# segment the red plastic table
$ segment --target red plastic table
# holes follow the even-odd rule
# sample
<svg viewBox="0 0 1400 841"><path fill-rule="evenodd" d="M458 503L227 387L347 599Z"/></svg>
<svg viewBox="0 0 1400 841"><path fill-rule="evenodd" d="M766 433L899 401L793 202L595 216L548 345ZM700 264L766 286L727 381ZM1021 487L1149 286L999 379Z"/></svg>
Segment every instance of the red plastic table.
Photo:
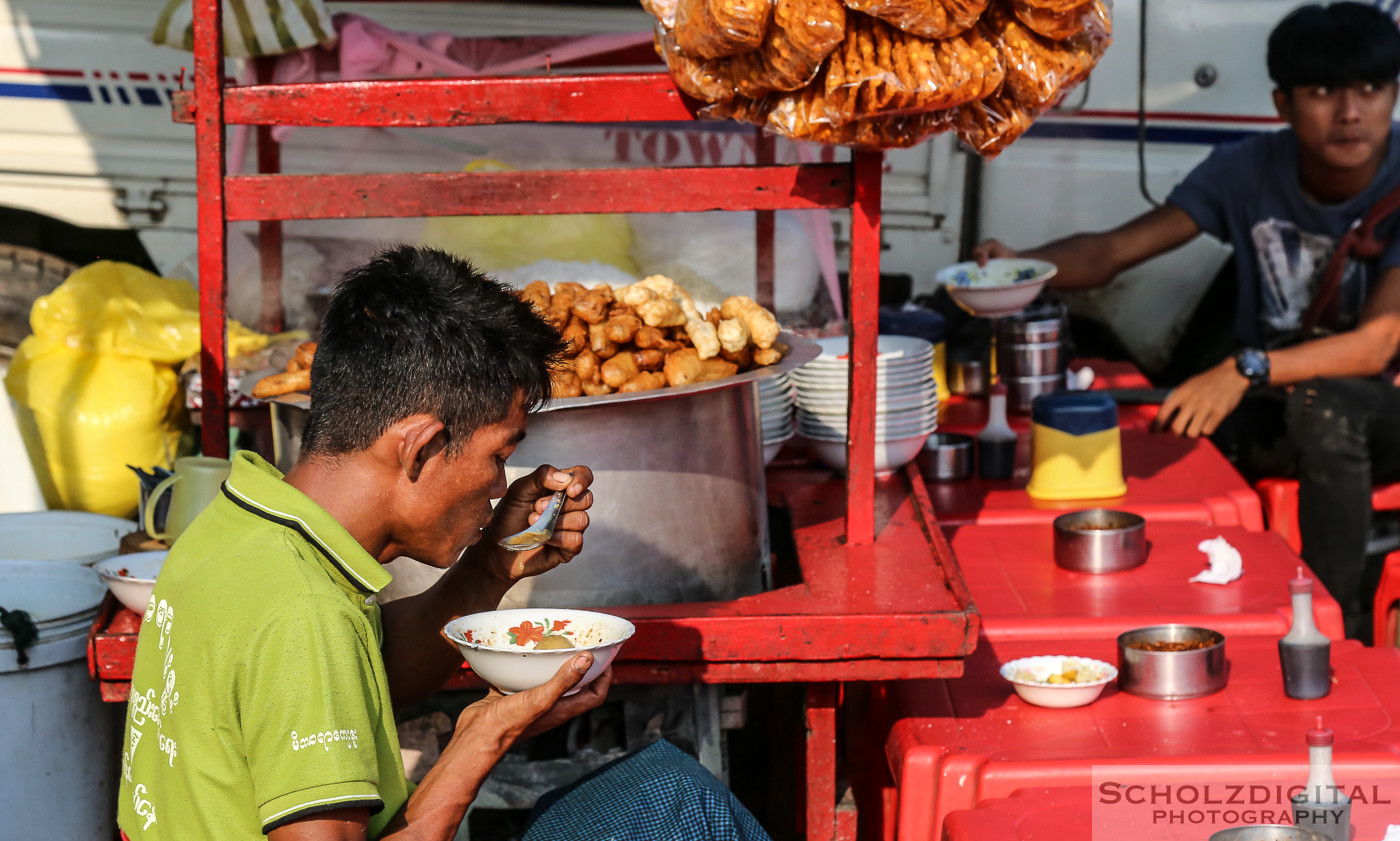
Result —
<svg viewBox="0 0 1400 841"><path fill-rule="evenodd" d="M1093 788L1082 786L1021 789L1009 796L985 801L974 809L954 811L945 820L943 838L947 841L1037 841L1045 838L1060 841L1107 841L1103 835L1094 835ZM1352 836L1357 841L1378 841L1384 837L1388 824L1400 824L1400 798L1396 797L1397 782L1393 779L1376 778L1360 784L1364 794L1376 786L1382 799L1393 802L1354 803L1351 814ZM1165 821L1151 826L1150 833L1138 837L1176 841L1203 841L1215 827L1206 828L1183 821L1171 823ZM1338 783L1346 788L1358 783L1358 777L1338 777Z"/></svg>
<svg viewBox="0 0 1400 841"><path fill-rule="evenodd" d="M939 416L940 430L974 435L984 427L987 421L987 398L962 395L941 396ZM1149 379L1130 362L1098 359L1078 359L1070 363L1071 370L1078 370L1086 366L1092 368L1096 376L1090 390L1113 389L1145 389L1153 387ZM1119 421L1122 428L1147 429L1155 418L1158 410L1158 405L1119 405ZM1008 421L1015 430L1023 432L1030 428L1029 414L1008 414Z"/></svg>
<svg viewBox="0 0 1400 841"><path fill-rule="evenodd" d="M1400 671L1400 650L1367 648L1352 640L1333 643L1334 690L1325 699L1297 701L1283 695L1275 637L1228 637L1229 682L1225 690L1205 698L1174 702L1152 701L1120 692L1111 683L1093 704L1071 710L1046 709L1025 704L998 674L1000 663L1023 656L1061 653L1117 661L1114 639L1046 643L1007 642L982 645L965 662L965 676L956 680L908 682L890 687L890 712L895 721L885 747L899 795L898 838L902 841L933 841L941 836L944 818L954 810L975 808L982 800L1006 797L1021 788L1092 785L1095 764L1153 764L1176 769L1176 781L1199 781L1217 767L1279 762L1280 757L1296 757L1300 769L1307 767L1303 736L1321 714L1336 734L1335 758L1339 764L1393 766L1400 775L1400 698L1393 688Z"/></svg>
<svg viewBox="0 0 1400 841"><path fill-rule="evenodd" d="M945 483L926 483L939 521L945 528L969 524L996 525L1048 523L1063 512L1101 506L1131 511L1153 521L1181 521L1227 526L1240 526L1251 531L1264 530L1262 507L1257 494L1213 444L1203 439L1191 439L1124 428L1121 435L1127 495L1109 500L1043 501L1032 499L1024 490L1029 477L1030 449L1028 435L1020 435L1016 472L1011 480L994 482L977 479Z"/></svg>
<svg viewBox="0 0 1400 841"><path fill-rule="evenodd" d="M949 541L982 619L982 636L991 641L1111 638L1130 628L1172 622L1208 626L1228 635L1283 635L1291 624L1292 610L1287 583L1302 562L1274 532L1252 532L1239 528L1164 521L1147 525L1148 561L1134 570L1098 575L1063 570L1053 562L1052 527L1047 524L1012 526L965 526L950 530ZM1188 582L1189 578L1207 567L1206 555L1197 548L1200 542L1220 535L1241 552L1245 573L1236 581L1223 585ZM1314 613L1320 629L1332 639L1344 638L1340 607L1319 582L1314 585Z"/></svg>

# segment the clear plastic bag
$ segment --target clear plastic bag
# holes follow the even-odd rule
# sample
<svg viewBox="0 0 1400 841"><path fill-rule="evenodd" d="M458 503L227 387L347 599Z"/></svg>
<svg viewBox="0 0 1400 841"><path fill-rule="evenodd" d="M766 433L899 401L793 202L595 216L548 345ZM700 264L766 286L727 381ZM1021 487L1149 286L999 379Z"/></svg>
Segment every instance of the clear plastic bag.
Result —
<svg viewBox="0 0 1400 841"><path fill-rule="evenodd" d="M641 4L646 11L654 16L662 26L669 30L673 30L676 24L678 0L641 0Z"/></svg>
<svg viewBox="0 0 1400 841"><path fill-rule="evenodd" d="M739 98L728 105L729 116L763 124L770 132L793 139L860 148L905 148L916 145L931 135L951 127L949 112L927 112L904 115L889 114L868 118L832 122L819 78L802 90L780 95L773 95L757 101Z"/></svg>
<svg viewBox="0 0 1400 841"><path fill-rule="evenodd" d="M1015 0L1013 8L1017 19L1028 28L1047 39L1066 40L1078 36L1103 37L1111 35L1111 23L1107 7L1099 0L1094 0L1066 11L1054 11L1035 6L1025 0Z"/></svg>
<svg viewBox="0 0 1400 841"><path fill-rule="evenodd" d="M776 0L771 23L759 49L733 57L733 75L740 93L749 97L760 97L769 93L793 91L806 85L815 77L823 62L842 41L846 26L846 11L840 0Z"/></svg>
<svg viewBox="0 0 1400 841"><path fill-rule="evenodd" d="M956 35L968 29L977 22L987 7L989 0L843 0L849 9L874 16L902 30L924 38L939 39Z"/></svg>
<svg viewBox="0 0 1400 841"><path fill-rule="evenodd" d="M828 61L823 88L829 121L835 124L886 114L912 113L951 108L989 96L1001 85L1004 74L999 44L987 38L981 27L974 27L961 35L939 40L927 40L911 35L871 16L852 13L848 18L846 39Z"/></svg>
<svg viewBox="0 0 1400 841"><path fill-rule="evenodd" d="M725 58L709 60L699 60L689 56L680 49L674 32L665 28L659 21L655 29L654 43L657 52L665 61L676 86L687 95L703 102L713 104L727 101L736 95L733 59Z"/></svg>
<svg viewBox="0 0 1400 841"><path fill-rule="evenodd" d="M1042 37L1023 24L1017 17L997 5L988 10L986 20L990 29L1000 41L1006 70L1005 85L1010 96L1021 105L1031 107L1052 105L1067 90L1087 77L1111 41L1106 32L1085 31L1069 39L1057 41Z"/></svg>
<svg viewBox="0 0 1400 841"><path fill-rule="evenodd" d="M1044 110L1044 106L1025 106L1004 92L981 101L961 106L950 113L951 126L961 141L973 149L984 158L994 158L1029 129L1034 119Z"/></svg>
<svg viewBox="0 0 1400 841"><path fill-rule="evenodd" d="M697 59L706 60L721 58L755 50L761 45L772 15L773 0L678 0L675 29L679 47L684 54Z"/></svg>
<svg viewBox="0 0 1400 841"><path fill-rule="evenodd" d="M1083 4L1085 0L1024 0L1025 4L1030 6L1050 12L1061 13L1066 13Z"/></svg>

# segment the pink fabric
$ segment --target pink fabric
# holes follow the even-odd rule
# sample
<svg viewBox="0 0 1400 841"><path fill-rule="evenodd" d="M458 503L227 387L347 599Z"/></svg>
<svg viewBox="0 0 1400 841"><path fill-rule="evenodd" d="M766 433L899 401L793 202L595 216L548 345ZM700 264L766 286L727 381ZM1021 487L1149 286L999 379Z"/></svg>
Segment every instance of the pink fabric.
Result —
<svg viewBox="0 0 1400 841"><path fill-rule="evenodd" d="M612 33L583 36L541 36L510 38L459 38L447 32L416 34L392 30L362 16L340 12L332 18L340 38L337 48L339 78L455 76L464 77L507 75L546 67L553 62L565 62L651 43L651 32ZM318 72L313 49L280 56L274 78L279 82L306 82L327 76Z"/></svg>

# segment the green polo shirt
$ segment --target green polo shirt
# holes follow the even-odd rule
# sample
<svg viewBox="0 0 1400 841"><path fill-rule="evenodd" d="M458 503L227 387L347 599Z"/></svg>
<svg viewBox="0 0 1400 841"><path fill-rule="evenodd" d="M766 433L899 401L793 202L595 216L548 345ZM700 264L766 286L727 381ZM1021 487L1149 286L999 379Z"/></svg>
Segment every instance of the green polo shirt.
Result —
<svg viewBox="0 0 1400 841"><path fill-rule="evenodd" d="M283 480L279 472L256 455L241 452L220 495L182 535L165 562L143 620L135 658L122 759L118 822L131 841L259 838L279 825L328 809L365 805L371 812L370 835L375 837L406 801L408 793L381 651L382 623L375 596L392 578L329 514Z"/></svg>

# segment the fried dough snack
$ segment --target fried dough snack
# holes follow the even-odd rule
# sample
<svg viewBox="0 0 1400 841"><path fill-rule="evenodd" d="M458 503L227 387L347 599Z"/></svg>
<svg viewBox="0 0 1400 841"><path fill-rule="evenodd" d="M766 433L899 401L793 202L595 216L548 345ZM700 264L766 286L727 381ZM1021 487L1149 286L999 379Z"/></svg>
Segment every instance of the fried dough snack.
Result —
<svg viewBox="0 0 1400 841"><path fill-rule="evenodd" d="M998 5L988 10L987 23L1000 39L1006 71L1006 90L1022 106L1050 106L1071 87L1087 77L1111 39L1104 33L1082 33L1068 40L1056 41L1042 37L1026 26L1015 16Z"/></svg>
<svg viewBox="0 0 1400 841"><path fill-rule="evenodd" d="M742 320L755 346L761 349L771 348L779 333L779 327L774 316L748 296L731 296L723 302L720 309L724 318Z"/></svg>
<svg viewBox="0 0 1400 841"><path fill-rule="evenodd" d="M978 26L961 35L937 41L923 40L872 17L854 13L849 16L846 37L828 62L824 86L827 117L833 125L888 113L912 113L951 108L989 96L1001 85L1004 75L1000 50Z"/></svg>
<svg viewBox="0 0 1400 841"><path fill-rule="evenodd" d="M815 77L823 62L842 41L846 24L846 11L840 0L775 0L772 22L760 47L754 51L734 56L730 65L731 77L740 94L750 97L760 97L771 92L783 92L795 90L807 84Z"/></svg>
<svg viewBox="0 0 1400 841"><path fill-rule="evenodd" d="M634 378L621 386L618 390L621 394L662 388L668 385L666 377L661 372L642 372Z"/></svg>
<svg viewBox="0 0 1400 841"><path fill-rule="evenodd" d="M1079 35L1100 33L1100 37L1111 35L1111 20L1106 6L1099 0L1093 0L1065 11L1058 11L1037 6L1026 0L1014 0L1013 7L1016 18L1029 29L1046 38L1057 40L1067 40Z"/></svg>
<svg viewBox="0 0 1400 841"><path fill-rule="evenodd" d="M738 371L738 366L721 358L701 359L696 348L687 348L675 352L668 356L664 368L664 374L668 384L674 387L704 382L733 375Z"/></svg>
<svg viewBox="0 0 1400 841"><path fill-rule="evenodd" d="M762 42L772 13L773 0L678 0L675 25L679 47L684 54L703 60L720 58L757 49Z"/></svg>
<svg viewBox="0 0 1400 841"><path fill-rule="evenodd" d="M842 0L849 9L876 17L906 32L928 39L940 39L959 34L974 25L988 6L988 0Z"/></svg>
<svg viewBox="0 0 1400 841"><path fill-rule="evenodd" d="M617 290L602 284L589 291L575 284L561 284L551 293L545 284L532 284L518 293L522 300L550 302L547 311L568 304L570 314L563 330L566 340L565 363L552 373L552 394L555 398L633 392L719 379L758 366L774 364L786 354L787 348L774 340L778 334L777 318L745 295L728 298L722 305L702 315L689 293L670 278L656 274ZM583 315L595 316L599 313L588 301L608 301L602 312L605 319L593 324L571 311L580 310ZM655 318L669 323L648 323L648 314Z"/></svg>
<svg viewBox="0 0 1400 841"><path fill-rule="evenodd" d="M259 380L252 389L252 397L259 399L265 399L296 392L305 392L309 390L311 381L311 369L316 349L316 342L304 342L298 345L291 360L287 364L284 372L269 375Z"/></svg>
<svg viewBox="0 0 1400 841"><path fill-rule="evenodd" d="M641 301L636 307L650 326L684 326L686 335L699 351L702 359L708 359L718 354L720 346L714 327L702 318L696 309L692 297L669 278L661 275L653 275L623 289L619 294L624 302ZM680 324L673 324L677 319L668 303L678 310ZM655 314L656 323L646 317L648 312Z"/></svg>
<svg viewBox="0 0 1400 841"><path fill-rule="evenodd" d="M309 390L310 384L310 373L307 369L273 374L260 379L252 391L252 396L259 399L264 399L296 392Z"/></svg>

